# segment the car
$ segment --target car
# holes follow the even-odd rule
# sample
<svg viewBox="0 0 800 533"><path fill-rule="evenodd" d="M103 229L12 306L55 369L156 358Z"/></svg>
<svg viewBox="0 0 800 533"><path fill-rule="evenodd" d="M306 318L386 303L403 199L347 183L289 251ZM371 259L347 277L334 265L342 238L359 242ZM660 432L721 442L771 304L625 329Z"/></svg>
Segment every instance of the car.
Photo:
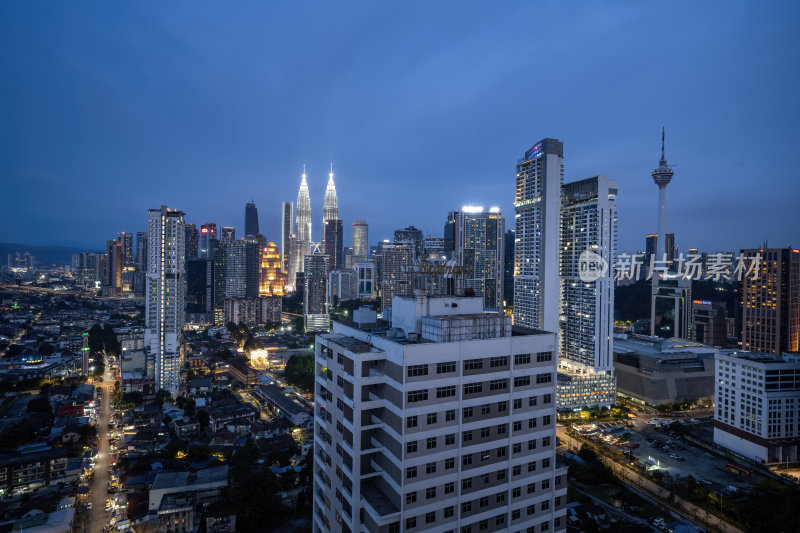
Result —
<svg viewBox="0 0 800 533"><path fill-rule="evenodd" d="M92 508L92 502L88 502L87 505L87 509L91 510Z"/></svg>

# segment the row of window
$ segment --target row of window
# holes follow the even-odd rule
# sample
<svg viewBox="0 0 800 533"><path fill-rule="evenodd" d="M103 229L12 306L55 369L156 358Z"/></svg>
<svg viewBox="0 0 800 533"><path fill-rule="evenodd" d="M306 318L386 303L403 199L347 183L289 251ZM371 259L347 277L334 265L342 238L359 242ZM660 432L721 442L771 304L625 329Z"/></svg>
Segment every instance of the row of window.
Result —
<svg viewBox="0 0 800 533"><path fill-rule="evenodd" d="M462 432L462 444L465 445L473 440L474 435L479 433L482 440L491 437L492 431L492 427L485 427L478 430L471 430ZM425 438L425 450L431 450L436 449L439 441L439 437L434 436ZM407 453L416 453L420 448L421 440L415 440L406 442L406 449ZM508 430L508 424L501 424L494 427L497 438L507 434ZM455 445L456 439L456 433L448 434L443 437L445 446ZM515 421L512 425L512 431L517 432L522 431L523 421ZM528 429L537 428L537 418L530 418L527 423ZM521 452L522 446L521 442L513 444L513 452L517 453ZM542 423L546 426L550 424L552 420L550 415L542 417ZM549 446L550 442L550 437L544 437L542 440L542 446ZM529 449L535 449L535 439L529 442ZM337 429L342 433L341 423L337 422Z"/></svg>
<svg viewBox="0 0 800 533"><path fill-rule="evenodd" d="M464 407L462 410L462 422L466 422L475 416L476 410L483 416L490 415L492 411L492 404L482 404L484 405L473 407ZM413 415L406 418L406 428L415 428L419 426L419 415ZM509 401L496 402L496 409L497 413L504 413L508 411ZM456 410L452 409L445 411L445 422L452 422L456 421ZM438 423L438 413L426 413L426 423L429 425ZM518 398L513 400L513 407L515 410L522 409L524 399ZM548 405L552 403L552 394L544 394L542 397L542 405ZM532 396L528 398L528 407L534 407L538 405L538 401L537 396ZM341 401L337 399L337 407ZM548 420L545 424L549 424Z"/></svg>
<svg viewBox="0 0 800 533"><path fill-rule="evenodd" d="M530 364L534 357L536 362L546 362L552 360L552 352L539 352L535 354L515 354L514 359L515 365ZM407 377L417 377L429 375L429 364L420 364L418 365L411 365L407 367ZM444 362L436 363L436 374L447 374L456 372L457 365L457 361ZM489 358L489 368L499 368L509 366L510 356L498 356ZM483 370L484 359L471 359L463 362L465 371Z"/></svg>
<svg viewBox="0 0 800 533"><path fill-rule="evenodd" d="M504 527L506 523L506 513L495 516L493 519L483 519L475 524L461 527L461 533L472 533L476 526L478 531L487 531L490 527L490 523L494 524L495 529ZM429 526L437 521L437 511L432 511L418 517L408 517L405 522L406 530L413 530L423 523ZM538 526L532 526L526 529L526 533L547 532L550 528L550 521L544 521ZM455 514L455 506L447 506L442 511L442 518L449 521L453 521ZM522 517L522 508L511 511L511 521L518 520ZM462 506L462 516L472 511L472 502L464 502ZM489 506L489 497L483 497L477 503L477 509ZM550 501L540 502L539 507L542 512L550 510ZM535 514L537 505L526 506L525 511L528 516ZM554 523L555 527L560 527L560 518L555 518ZM399 523L397 529L390 528L390 531L399 532ZM454 529L445 533L455 533ZM503 502L506 494L502 494ZM501 495L497 494L498 502ZM558 501L555 505L561 505Z"/></svg>
<svg viewBox="0 0 800 533"><path fill-rule="evenodd" d="M407 392L407 402L412 403L429 400L429 389L422 389ZM509 385L509 379L504 378L488 381L488 391L494 392L507 390ZM435 388L436 398L440 399L456 396L456 388L454 385ZM463 385L463 394L467 395L472 394L479 394L483 392L484 388L484 382L477 382ZM527 386L531 384L531 376L518 376L514 378L514 386L517 387ZM542 373L536 375L535 380L536 384L543 384L552 382L552 373Z"/></svg>
<svg viewBox="0 0 800 533"><path fill-rule="evenodd" d="M469 466L473 464L473 458L477 462L485 462L491 460L493 456L500 458L507 456L507 447L501 447L493 450L487 450L462 456L462 466ZM411 466L406 468L406 479L409 480L417 478L422 469L421 465L419 466ZM433 461L425 464L424 467L426 475L436 474L437 470L437 462ZM455 469L455 456L444 460L444 471ZM527 463L525 467L527 473L531 473L537 471L537 461L534 460ZM521 475L523 471L523 465L514 465L511 470L511 474L515 477ZM551 458L545 458L540 461L542 469L550 468L551 463ZM536 449L536 440L530 440L527 444L529 449ZM514 450L521 450L522 443L516 443ZM543 438L542 446L549 445L549 437L547 437L547 444ZM549 481L545 480L548 483L541 488L549 488ZM337 453L340 448L337 443Z"/></svg>

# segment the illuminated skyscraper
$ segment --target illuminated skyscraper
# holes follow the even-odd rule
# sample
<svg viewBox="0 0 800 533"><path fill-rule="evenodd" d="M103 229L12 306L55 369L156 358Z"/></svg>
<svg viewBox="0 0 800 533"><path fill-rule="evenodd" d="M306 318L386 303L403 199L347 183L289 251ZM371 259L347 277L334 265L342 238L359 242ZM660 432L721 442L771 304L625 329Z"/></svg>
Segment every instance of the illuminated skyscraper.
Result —
<svg viewBox="0 0 800 533"><path fill-rule="evenodd" d="M122 295L122 278L124 262L121 243L117 240L108 240L107 245L103 290L103 296L118 297Z"/></svg>
<svg viewBox="0 0 800 533"><path fill-rule="evenodd" d="M307 177L304 166L301 183L297 198L296 221L296 229L295 248L293 252L293 261L295 265L292 271L295 274L304 271L304 257L309 253L311 244L311 229L312 231L310 196L309 189L306 179ZM294 285L294 279L290 279L289 282Z"/></svg>
<svg viewBox="0 0 800 533"><path fill-rule="evenodd" d="M218 240L216 224L208 222L201 225L199 237L198 254L198 258L205 259L213 259L214 250L212 249L211 240Z"/></svg>
<svg viewBox="0 0 800 533"><path fill-rule="evenodd" d="M197 228L194 224L185 224L185 229L186 257L187 265L189 260L197 259L199 240Z"/></svg>
<svg viewBox="0 0 800 533"><path fill-rule="evenodd" d="M148 354L148 370L155 378L157 389L165 389L175 397L180 389L180 371L182 366L181 345L182 328L185 321L185 275L186 271L184 213L163 206L159 209L150 209L148 216L148 264L146 298L145 344Z"/></svg>
<svg viewBox="0 0 800 533"><path fill-rule="evenodd" d="M281 257L281 266L282 270L285 275L289 273L292 252L291 241L291 237L294 232L293 225L293 203L289 202L282 202L281 206L281 245L280 249Z"/></svg>
<svg viewBox="0 0 800 533"><path fill-rule="evenodd" d="M285 277L281 267L281 256L274 242L270 242L261 251L260 277L259 288L259 296L283 296L284 290Z"/></svg>
<svg viewBox="0 0 800 533"><path fill-rule="evenodd" d="M329 267L331 270L343 268L343 225L342 220L326 220L324 224L323 233L324 238L323 243L324 248L323 252L330 257L330 262Z"/></svg>
<svg viewBox="0 0 800 533"><path fill-rule="evenodd" d="M394 230L394 243L400 243L405 242L412 245L414 252L414 257L417 258L421 257L423 252L423 236L422 231L413 226L409 226L403 229Z"/></svg>
<svg viewBox="0 0 800 533"><path fill-rule="evenodd" d="M355 261L364 260L369 257L369 249L368 226L365 219L356 219L352 226L353 256Z"/></svg>
<svg viewBox="0 0 800 533"><path fill-rule="evenodd" d="M125 267L134 266L133 245L133 233L121 232L117 236L117 240L120 244L121 250L121 256L122 266Z"/></svg>
<svg viewBox="0 0 800 533"><path fill-rule="evenodd" d="M221 242L227 245L231 243L236 240L236 233L234 227L222 227L219 238Z"/></svg>
<svg viewBox="0 0 800 533"><path fill-rule="evenodd" d="M324 198L323 213L323 230L324 228L324 223L329 220L335 220L339 218L338 213L338 201L333 177L332 164L331 162L331 168Z"/></svg>
<svg viewBox="0 0 800 533"><path fill-rule="evenodd" d="M258 212L255 203L252 201L246 204L245 213L245 236L259 234L259 229Z"/></svg>
<svg viewBox="0 0 800 533"><path fill-rule="evenodd" d="M146 272L147 268L147 255L148 249L147 236L147 232L137 232L136 237L136 257L137 269L142 272Z"/></svg>
<svg viewBox="0 0 800 533"><path fill-rule="evenodd" d="M560 195L563 176L563 143L555 139L544 139L530 148L516 166L515 214L516 218L514 282L514 325L552 332L558 332L560 307L558 262L559 256Z"/></svg>
<svg viewBox="0 0 800 533"><path fill-rule="evenodd" d="M656 255L657 251L658 234L652 233L646 235L646 242L644 264L647 267L649 267L651 260L651 256Z"/></svg>
<svg viewBox="0 0 800 533"><path fill-rule="evenodd" d="M505 221L499 208L484 209L480 206L464 206L459 211L450 211L444 229L445 254L459 265L463 266L463 275L456 278L455 283L457 294L464 294L464 289L473 289L474 295L484 298L484 310L498 312L502 311L503 281L503 242L505 234Z"/></svg>

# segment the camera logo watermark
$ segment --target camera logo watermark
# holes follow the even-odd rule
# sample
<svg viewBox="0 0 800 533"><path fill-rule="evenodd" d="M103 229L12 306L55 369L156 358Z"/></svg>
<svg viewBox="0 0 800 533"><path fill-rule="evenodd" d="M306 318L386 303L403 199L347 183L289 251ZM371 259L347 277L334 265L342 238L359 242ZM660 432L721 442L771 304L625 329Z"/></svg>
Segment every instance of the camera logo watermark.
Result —
<svg viewBox="0 0 800 533"><path fill-rule="evenodd" d="M594 282L606 275L609 269L608 262L601 256L596 253L586 249L579 257L579 276L582 281L586 283Z"/></svg>

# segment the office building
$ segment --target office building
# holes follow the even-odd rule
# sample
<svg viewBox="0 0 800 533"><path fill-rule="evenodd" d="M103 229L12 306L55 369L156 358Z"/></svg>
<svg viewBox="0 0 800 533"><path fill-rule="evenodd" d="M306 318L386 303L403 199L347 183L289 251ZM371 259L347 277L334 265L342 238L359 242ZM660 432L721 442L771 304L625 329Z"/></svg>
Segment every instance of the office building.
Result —
<svg viewBox="0 0 800 533"><path fill-rule="evenodd" d="M194 224L185 224L186 259L188 261L198 258L199 236L197 228Z"/></svg>
<svg viewBox="0 0 800 533"><path fill-rule="evenodd" d="M187 261L186 278L186 322L197 324L213 323L214 285L214 261L207 259L191 259Z"/></svg>
<svg viewBox="0 0 800 533"><path fill-rule="evenodd" d="M121 232L117 234L117 240L120 244L121 261L123 267L134 266L133 245L133 234L128 232Z"/></svg>
<svg viewBox="0 0 800 533"><path fill-rule="evenodd" d="M148 216L148 264L146 297L145 344L148 354L148 373L155 378L156 388L169 391L175 397L180 389L180 373L182 365L181 336L185 314L185 240L184 213L161 205L161 209L150 209Z"/></svg>
<svg viewBox="0 0 800 533"><path fill-rule="evenodd" d="M303 272L304 264L304 259L311 249L311 229L312 231L310 196L309 190L306 179L305 166L304 167L301 183L297 198L296 221L296 234L293 252L293 258L294 266L290 270L289 284L296 285L296 273Z"/></svg>
<svg viewBox="0 0 800 533"><path fill-rule="evenodd" d="M338 210L338 201L334 181L333 179L334 175L332 169L332 162L329 177L324 197L323 213L322 228L324 229L326 222L339 219ZM325 235L323 232L323 240L325 239Z"/></svg>
<svg viewBox="0 0 800 533"><path fill-rule="evenodd" d="M353 269L335 269L330 271L328 283L328 301L331 305L335 305L339 302L350 300L354 300L359 298L358 287L358 272Z"/></svg>
<svg viewBox="0 0 800 533"><path fill-rule="evenodd" d="M617 232L617 212L616 208L617 182L601 175L563 185L561 201L560 293L561 303L559 338L559 386L558 407L566 409L600 406L608 407L615 403L616 391L613 369L614 266L616 254ZM587 262L590 258L597 263L603 262L608 268L589 279L585 279Z"/></svg>
<svg viewBox="0 0 800 533"><path fill-rule="evenodd" d="M106 256L104 282L102 291L104 296L118 297L122 296L122 286L123 260L122 247L120 241L108 240L106 247Z"/></svg>
<svg viewBox="0 0 800 533"><path fill-rule="evenodd" d="M403 229L394 230L394 243L409 243L412 245L415 259L421 257L423 252L423 236L422 231L412 226L410 226Z"/></svg>
<svg viewBox="0 0 800 533"><path fill-rule="evenodd" d="M213 258L214 267L213 298L213 321L215 325L220 325L224 324L224 301L226 296L227 254L226 247L217 240L214 239L210 241L211 254Z"/></svg>
<svg viewBox="0 0 800 533"><path fill-rule="evenodd" d="M555 404L555 334L512 329L510 316L483 312L483 298L450 297L432 298L419 291L414 297L394 297L391 323L378 329L374 311L359 309L354 326L333 322L333 331L316 337L313 531L565 531L567 468L556 467Z"/></svg>
<svg viewBox="0 0 800 533"><path fill-rule="evenodd" d="M272 323L281 323L282 300L282 296L264 296L255 298L225 299L225 323L244 324L248 326L253 326L261 324Z"/></svg>
<svg viewBox="0 0 800 533"><path fill-rule="evenodd" d="M353 247L343 247L343 268L348 269L353 268L353 262L354 264L353 255Z"/></svg>
<svg viewBox="0 0 800 533"><path fill-rule="evenodd" d="M334 219L324 221L323 236L323 253L330 257L330 270L344 268L343 259L343 224L342 220Z"/></svg>
<svg viewBox="0 0 800 533"><path fill-rule="evenodd" d="M211 241L218 240L216 224L214 223L206 223L201 225L199 236L198 254L198 258L205 259L213 259L213 255L214 251L211 246Z"/></svg>
<svg viewBox="0 0 800 533"><path fill-rule="evenodd" d="M234 227L222 227L219 238L222 243L227 245L231 243L236 240L236 235Z"/></svg>
<svg viewBox="0 0 800 533"><path fill-rule="evenodd" d="M304 295L304 314L328 314L327 287L329 270L329 257L324 254L307 254L304 259L305 286Z"/></svg>
<svg viewBox="0 0 800 533"><path fill-rule="evenodd" d="M245 285L246 283L245 297L250 298L255 298L259 296L260 289L261 259L262 251L266 246L265 238L259 235L254 236L246 236L243 240L245 244Z"/></svg>
<svg viewBox="0 0 800 533"><path fill-rule="evenodd" d="M669 232L665 234L665 249L667 264L672 266L676 257L677 247L675 243L675 238L674 233L669 233ZM657 258L660 260L663 258Z"/></svg>
<svg viewBox="0 0 800 533"><path fill-rule="evenodd" d="M651 258L657 254L657 248L658 234L654 233L646 234L646 241L644 261L644 265L649 268L649 266L651 263ZM659 260L664 259L656 257Z"/></svg>
<svg viewBox="0 0 800 533"><path fill-rule="evenodd" d="M247 298L247 274L246 270L247 258L247 252L245 240L239 240L228 244L220 243L226 251L225 297L233 299Z"/></svg>
<svg viewBox="0 0 800 533"><path fill-rule="evenodd" d="M260 234L259 227L258 212L254 201L246 203L245 212L245 237L250 235L254 236Z"/></svg>
<svg viewBox="0 0 800 533"><path fill-rule="evenodd" d="M698 342L709 345L723 347L727 346L727 307L725 302L716 302L708 300L694 300L692 303L693 310L692 321L693 319L692 327L693 339Z"/></svg>
<svg viewBox="0 0 800 533"><path fill-rule="evenodd" d="M411 294L413 289L412 283L414 254L414 245L405 241L401 243L380 243L380 257L378 258L379 270L380 289L383 308L391 307L393 296L407 296Z"/></svg>
<svg viewBox="0 0 800 533"><path fill-rule="evenodd" d="M462 292L467 289L472 289L475 296L483 297L485 310L502 311L503 280L503 244L505 233L505 220L497 206L488 209L478 206L464 206L459 210L450 212L444 227L445 254L463 268L462 274L455 279L457 291Z"/></svg>
<svg viewBox="0 0 800 533"><path fill-rule="evenodd" d="M374 262L368 261L358 261L354 264L353 268L356 273L358 297L361 298L371 299L375 297L376 285L376 275Z"/></svg>
<svg viewBox="0 0 800 533"><path fill-rule="evenodd" d="M365 219L356 219L352 226L353 255L356 261L367 259L369 256L369 248L368 225Z"/></svg>
<svg viewBox="0 0 800 533"><path fill-rule="evenodd" d="M740 250L748 267L753 262L758 262L758 271L743 272L740 284L741 347L745 350L779 354L785 352L799 352L798 338L800 334L800 250L794 249L764 248Z"/></svg>
<svg viewBox="0 0 800 533"><path fill-rule="evenodd" d="M506 230L503 248L503 307L507 309L513 307L514 267L515 233L513 229Z"/></svg>
<svg viewBox="0 0 800 533"><path fill-rule="evenodd" d="M563 143L555 139L544 139L530 148L516 166L515 213L516 221L515 236L514 293L514 325L539 329L557 333L560 307L559 296L559 252L560 198L563 175Z"/></svg>
<svg viewBox="0 0 800 533"><path fill-rule="evenodd" d="M280 249L282 270L286 276L289 272L289 266L291 259L291 238L294 231L293 223L294 207L293 203L289 202L281 202L281 245Z"/></svg>
<svg viewBox="0 0 800 533"><path fill-rule="evenodd" d="M275 243L270 242L261 251L260 277L259 288L259 296L284 296L284 290L285 276L282 269L282 259Z"/></svg>
<svg viewBox="0 0 800 533"><path fill-rule="evenodd" d="M445 255L445 243L444 238L434 237L427 237L423 239L423 256L426 258L432 257L437 258ZM511 263L513 264L513 259Z"/></svg>
<svg viewBox="0 0 800 533"><path fill-rule="evenodd" d="M72 265L72 271L78 284L89 289L95 289L101 287L104 277L104 273L102 269L102 264L101 255L96 254L89 252L83 252L78 254L73 254Z"/></svg>
<svg viewBox="0 0 800 533"><path fill-rule="evenodd" d="M147 258L148 243L147 242L147 232L137 232L136 237L136 268L142 272L146 272L148 267Z"/></svg>
<svg viewBox="0 0 800 533"><path fill-rule="evenodd" d="M714 443L750 461L773 465L798 463L798 444L800 440L800 420L797 415L800 408L800 361L797 354L776 354L757 352L733 352L721 352L716 358L715 408L714 421Z"/></svg>

